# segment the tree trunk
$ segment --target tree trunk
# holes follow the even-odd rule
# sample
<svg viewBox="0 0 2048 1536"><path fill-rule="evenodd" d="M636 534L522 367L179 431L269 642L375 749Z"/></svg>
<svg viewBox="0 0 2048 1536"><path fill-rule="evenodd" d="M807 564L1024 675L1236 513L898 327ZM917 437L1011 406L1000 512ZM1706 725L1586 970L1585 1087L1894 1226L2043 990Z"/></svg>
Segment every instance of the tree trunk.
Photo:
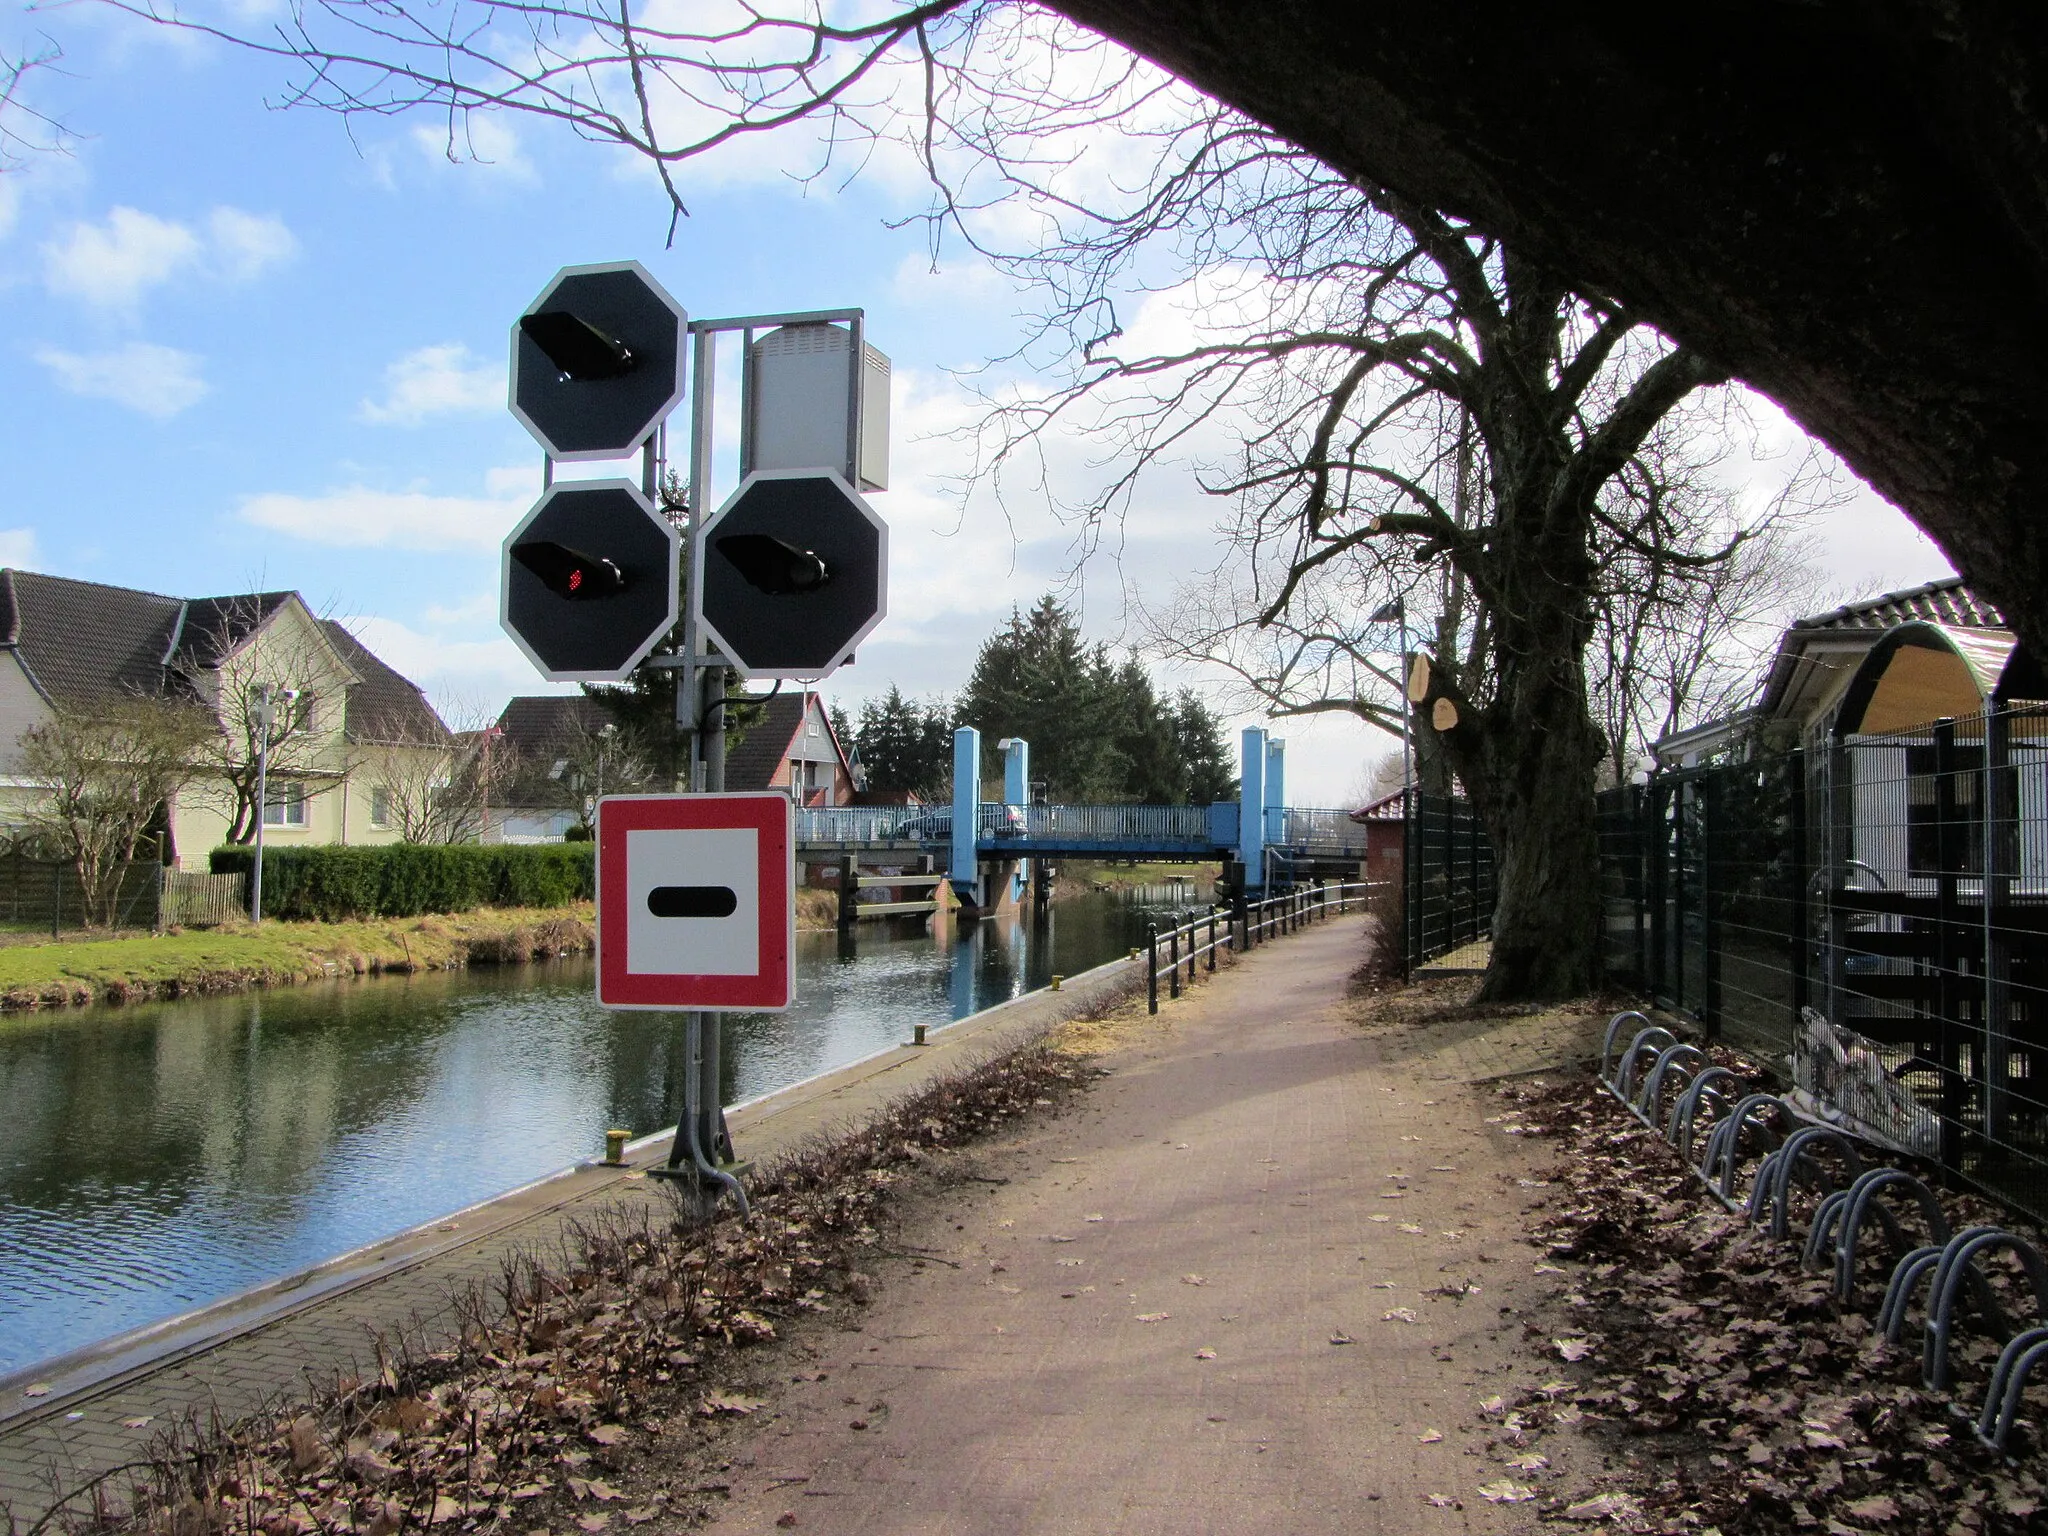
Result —
<svg viewBox="0 0 2048 1536"><path fill-rule="evenodd" d="M1548 1001L1583 995L1599 982L1599 915L1598 848L1593 779L1599 738L1589 722L1574 730L1567 710L1552 717L1502 721L1495 733L1499 738L1473 788L1475 804L1493 846L1497 894L1490 961L1479 996L1484 1001Z"/></svg>

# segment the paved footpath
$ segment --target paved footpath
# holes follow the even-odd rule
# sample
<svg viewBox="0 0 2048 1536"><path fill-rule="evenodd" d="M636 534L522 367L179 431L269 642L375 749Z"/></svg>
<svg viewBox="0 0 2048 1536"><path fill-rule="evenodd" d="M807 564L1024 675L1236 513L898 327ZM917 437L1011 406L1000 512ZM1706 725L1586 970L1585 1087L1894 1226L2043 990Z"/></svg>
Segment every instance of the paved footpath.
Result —
<svg viewBox="0 0 2048 1536"><path fill-rule="evenodd" d="M1521 1345L1520 1303L1534 1301L1536 1255L1519 1234L1528 1152L1502 1129L1501 1100L1478 1081L1576 1057L1586 1048L1583 1021L1499 1020L1373 1030L1360 1025L1347 983L1363 952L1360 923L1342 919L1259 950L1176 1004L1117 1053L1080 1110L989 1149L978 1166L1006 1184L969 1184L903 1233L905 1247L945 1260L892 1274L858 1332L831 1333L767 1420L732 1446L731 1497L709 1527L728 1536L796 1527L844 1536L1266 1533L1497 1532L1533 1529L1532 1504L1488 1502L1480 1487L1541 1482L1478 1407L1488 1394L1545 1381L1544 1364Z"/></svg>

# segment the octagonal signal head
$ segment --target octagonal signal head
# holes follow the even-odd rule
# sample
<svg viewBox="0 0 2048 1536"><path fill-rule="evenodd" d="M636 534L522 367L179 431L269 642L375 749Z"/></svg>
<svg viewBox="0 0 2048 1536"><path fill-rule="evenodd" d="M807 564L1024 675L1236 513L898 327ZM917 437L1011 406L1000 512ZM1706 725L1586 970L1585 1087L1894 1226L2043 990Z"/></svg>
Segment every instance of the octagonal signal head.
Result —
<svg viewBox="0 0 2048 1536"><path fill-rule="evenodd" d="M632 453L683 399L687 320L684 310L637 261L568 267L559 271L513 327L509 408L554 459L569 461L618 458Z"/></svg>

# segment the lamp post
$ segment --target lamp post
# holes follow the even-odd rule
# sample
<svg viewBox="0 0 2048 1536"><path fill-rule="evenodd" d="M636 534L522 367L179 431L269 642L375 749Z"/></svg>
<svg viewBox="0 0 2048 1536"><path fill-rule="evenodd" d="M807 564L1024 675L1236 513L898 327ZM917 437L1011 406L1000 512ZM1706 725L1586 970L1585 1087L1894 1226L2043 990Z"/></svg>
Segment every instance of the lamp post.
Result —
<svg viewBox="0 0 2048 1536"><path fill-rule="evenodd" d="M258 729L254 859L250 895L250 913L252 925L260 925L264 858L264 830L267 808L267 757L275 711L274 701L280 697L288 702L298 700L299 690L279 689L268 683L257 683L253 689L255 700L253 712Z"/></svg>

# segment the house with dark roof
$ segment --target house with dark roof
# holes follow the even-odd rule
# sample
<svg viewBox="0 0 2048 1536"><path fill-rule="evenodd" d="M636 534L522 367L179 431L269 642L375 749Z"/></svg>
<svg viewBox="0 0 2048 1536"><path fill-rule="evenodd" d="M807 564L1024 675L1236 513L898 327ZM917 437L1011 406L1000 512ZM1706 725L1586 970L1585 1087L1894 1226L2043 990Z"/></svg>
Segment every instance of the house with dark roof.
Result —
<svg viewBox="0 0 2048 1536"><path fill-rule="evenodd" d="M0 569L0 821L18 817L39 788L19 773L18 746L24 733L65 713L82 713L113 700L148 696L205 710L213 724L198 773L166 809L167 862L202 869L212 848L253 830L257 694L266 686L282 700L270 734L264 823L266 843L388 843L406 835L409 802L432 795L449 780L455 741L419 688L380 659L342 624L316 616L295 592L281 591L186 599L26 571Z"/></svg>
<svg viewBox="0 0 2048 1536"><path fill-rule="evenodd" d="M834 731L820 696L809 690L773 694L753 701L757 712L743 739L727 750L726 787L731 791L780 789L789 792L797 805L808 808L840 806L851 804L856 787L853 765Z"/></svg>
<svg viewBox="0 0 2048 1536"><path fill-rule="evenodd" d="M2035 697L2032 663L2018 648L2000 613L1955 576L1841 606L1794 622L1783 635L1752 706L1733 715L1671 733L1655 744L1656 759L1665 767L1688 766L1723 754L1739 743L1758 740L1781 746L1818 746L1837 731L1853 734L1908 729L1940 718L1973 716L2017 686Z"/></svg>
<svg viewBox="0 0 2048 1536"><path fill-rule="evenodd" d="M631 761L612 744L616 729L610 712L597 699L575 694L513 697L487 733L475 759L489 786L482 836L485 842L527 843L561 841L572 827L587 827L591 804L600 793L643 788L645 766Z"/></svg>
<svg viewBox="0 0 2048 1536"><path fill-rule="evenodd" d="M572 827L585 826L598 794L655 787L658 774L645 745L619 736L603 703L583 695L514 697L493 726L489 750L501 758L484 837L486 841L524 842L561 840ZM727 791L781 790L805 808L852 804L856 774L817 693L801 690L755 697L742 717L747 723L728 748L724 778Z"/></svg>

